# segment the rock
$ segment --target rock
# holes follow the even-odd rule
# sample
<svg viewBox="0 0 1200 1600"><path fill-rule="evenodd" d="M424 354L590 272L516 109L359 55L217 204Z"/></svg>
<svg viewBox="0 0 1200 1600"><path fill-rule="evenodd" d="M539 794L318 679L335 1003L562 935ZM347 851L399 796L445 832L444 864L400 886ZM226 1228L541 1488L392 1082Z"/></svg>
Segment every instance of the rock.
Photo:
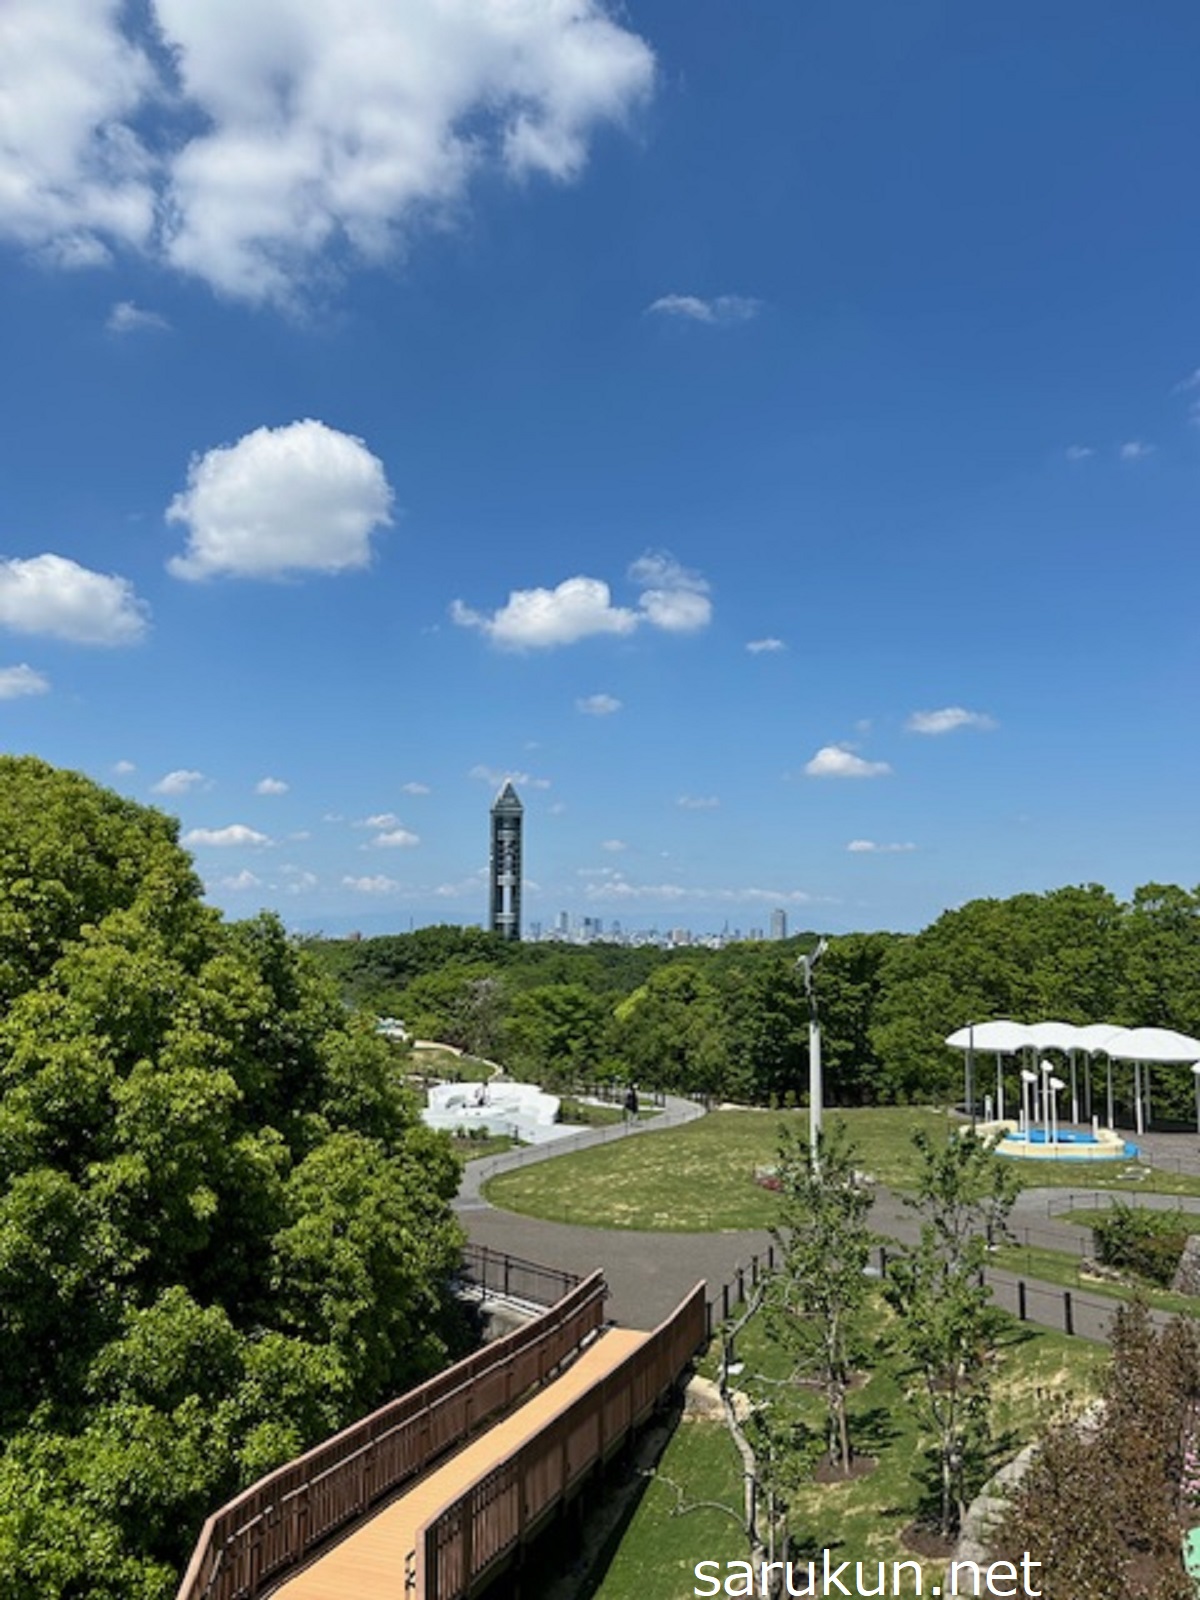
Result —
<svg viewBox="0 0 1200 1600"><path fill-rule="evenodd" d="M1175 1292L1191 1295L1200 1295L1200 1235L1193 1234L1188 1237L1172 1285Z"/></svg>

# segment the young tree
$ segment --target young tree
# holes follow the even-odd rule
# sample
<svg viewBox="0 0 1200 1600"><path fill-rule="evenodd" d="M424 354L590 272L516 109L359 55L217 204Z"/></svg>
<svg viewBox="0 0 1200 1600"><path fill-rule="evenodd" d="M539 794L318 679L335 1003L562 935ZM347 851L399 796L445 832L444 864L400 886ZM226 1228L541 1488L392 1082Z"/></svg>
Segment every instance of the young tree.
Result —
<svg viewBox="0 0 1200 1600"><path fill-rule="evenodd" d="M923 1215L918 1248L892 1264L884 1294L899 1317L898 1341L912 1362L919 1381L917 1403L933 1433L939 1531L945 1539L957 1533L969 1496L973 1471L986 1445L990 1370L1001 1321L982 1278L990 1236L1002 1230L1015 1193L1000 1160L974 1135L965 1131L938 1145L920 1133L914 1138L923 1160L914 1204Z"/></svg>
<svg viewBox="0 0 1200 1600"><path fill-rule="evenodd" d="M868 1221L873 1201L872 1191L855 1166L855 1150L841 1124L834 1122L819 1134L815 1153L803 1132L786 1132L780 1151L781 1210L779 1223L772 1231L781 1251L781 1265L767 1293L768 1329L796 1360L797 1370L815 1373L825 1401L828 1454L848 1474L851 1468L852 1448L845 1404L858 1354L861 1316L868 1289L866 1274L873 1238Z"/></svg>

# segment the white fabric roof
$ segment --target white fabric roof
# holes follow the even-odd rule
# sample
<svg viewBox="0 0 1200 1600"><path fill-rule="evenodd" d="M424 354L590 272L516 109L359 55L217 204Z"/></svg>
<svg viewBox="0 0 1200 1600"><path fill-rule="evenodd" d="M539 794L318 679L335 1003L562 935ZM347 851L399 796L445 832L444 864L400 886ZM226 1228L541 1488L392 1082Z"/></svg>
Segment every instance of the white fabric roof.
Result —
<svg viewBox="0 0 1200 1600"><path fill-rule="evenodd" d="M1055 1021L1026 1025L1006 1019L997 1019L960 1028L946 1038L946 1044L957 1049L1014 1053L1024 1048L1075 1050L1104 1053L1115 1059L1157 1063L1190 1063L1200 1061L1200 1041L1173 1030L1149 1027L1130 1029L1109 1024L1073 1025Z"/></svg>

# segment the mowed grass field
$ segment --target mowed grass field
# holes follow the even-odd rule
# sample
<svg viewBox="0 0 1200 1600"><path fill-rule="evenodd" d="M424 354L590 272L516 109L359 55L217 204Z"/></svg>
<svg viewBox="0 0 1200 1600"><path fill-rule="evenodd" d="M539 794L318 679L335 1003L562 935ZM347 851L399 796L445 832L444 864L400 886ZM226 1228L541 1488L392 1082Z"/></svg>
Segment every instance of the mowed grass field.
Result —
<svg viewBox="0 0 1200 1600"><path fill-rule="evenodd" d="M485 1188L486 1199L498 1207L553 1221L601 1227L689 1232L750 1229L769 1226L776 1219L777 1196L755 1182L755 1171L777 1161L782 1129L807 1129L807 1111L746 1110L720 1110L679 1128L643 1134L497 1176ZM899 1189L911 1187L917 1163L911 1135L919 1128L938 1139L950 1124L945 1112L918 1108L865 1108L827 1113L826 1122L844 1121L858 1150L860 1166L882 1184Z"/></svg>
<svg viewBox="0 0 1200 1600"><path fill-rule="evenodd" d="M860 1451L877 1459L874 1471L848 1482L808 1483L797 1491L792 1517L798 1561L828 1546L839 1560L892 1561L914 1558L902 1534L921 1509L923 1451L930 1445L905 1394L914 1380L888 1346L889 1314L879 1306L878 1340L864 1382L849 1394L850 1429ZM676 1430L615 1554L593 1591L597 1600L681 1600L695 1592L693 1572L696 1561L746 1559L746 1543L733 1514L741 1504L741 1465L723 1422L686 1418ZM1108 1351L1102 1346L1008 1322L992 1376L990 1473L1012 1457L1064 1403L1076 1411L1096 1393ZM747 1368L739 1382L756 1400L770 1399L787 1373L787 1364L755 1321L746 1329L737 1351ZM819 1434L824 1414L817 1394L810 1391L801 1396L802 1421ZM945 1563L930 1559L925 1562L927 1595ZM701 1370L713 1372L712 1359ZM911 1583L900 1592L914 1594Z"/></svg>

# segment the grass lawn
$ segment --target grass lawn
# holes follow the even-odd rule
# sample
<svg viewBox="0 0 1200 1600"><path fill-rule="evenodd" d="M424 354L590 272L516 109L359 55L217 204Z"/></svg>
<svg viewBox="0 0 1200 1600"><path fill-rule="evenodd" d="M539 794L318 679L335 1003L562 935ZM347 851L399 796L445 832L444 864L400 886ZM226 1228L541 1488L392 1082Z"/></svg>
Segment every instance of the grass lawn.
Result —
<svg viewBox="0 0 1200 1600"><path fill-rule="evenodd" d="M489 1064L468 1055L459 1055L450 1050L434 1046L412 1050L410 1063L412 1072L423 1077L452 1082L489 1082L494 1075L494 1070Z"/></svg>
<svg viewBox="0 0 1200 1600"><path fill-rule="evenodd" d="M754 1182L755 1169L772 1164L777 1158L781 1127L807 1128L807 1112L717 1111L684 1126L589 1149L495 1177L485 1187L486 1198L498 1207L556 1221L612 1228L684 1231L739 1230L769 1226L776 1218L777 1197ZM859 1151L860 1164L888 1187L910 1187L917 1163L911 1134L920 1127L936 1137L949 1125L944 1113L918 1108L866 1108L828 1113L827 1121L844 1120Z"/></svg>
<svg viewBox="0 0 1200 1600"><path fill-rule="evenodd" d="M681 1600L694 1592L693 1566L700 1560L745 1560L748 1554L736 1520L714 1506L740 1507L740 1463L723 1423L685 1418L676 1431L612 1561L595 1591L596 1600ZM905 1397L906 1375L882 1347L873 1372L850 1396L851 1425L860 1449L878 1460L873 1472L849 1482L803 1486L793 1511L794 1559L805 1560L827 1546L839 1560L887 1561L913 1559L899 1536L917 1512L922 1488L914 1471L925 1443ZM1011 1322L993 1381L992 1428L995 1445L993 1471L1038 1432L1062 1397L1081 1407L1096 1391L1106 1351L1096 1345ZM749 1371L779 1376L780 1359L752 1321L738 1344ZM812 1393L804 1395L804 1422L819 1429L823 1412ZM937 1582L941 1563L925 1561L926 1583ZM874 1566L867 1566L865 1576L873 1582ZM740 1379L753 1394L753 1379Z"/></svg>
<svg viewBox="0 0 1200 1600"><path fill-rule="evenodd" d="M1137 1289L1081 1275L1079 1257L1073 1254L1034 1246L1012 1245L1001 1248L992 1259L995 1265L1027 1278L1055 1284L1087 1294L1128 1302L1138 1295L1152 1307L1173 1313L1200 1315L1200 1298L1176 1293L1148 1284Z"/></svg>
<svg viewBox="0 0 1200 1600"><path fill-rule="evenodd" d="M1158 1193L1170 1195L1200 1196L1200 1176L1180 1173L1139 1163L1030 1160L1003 1158L1018 1171L1027 1187L1072 1187L1109 1190L1118 1193Z"/></svg>

